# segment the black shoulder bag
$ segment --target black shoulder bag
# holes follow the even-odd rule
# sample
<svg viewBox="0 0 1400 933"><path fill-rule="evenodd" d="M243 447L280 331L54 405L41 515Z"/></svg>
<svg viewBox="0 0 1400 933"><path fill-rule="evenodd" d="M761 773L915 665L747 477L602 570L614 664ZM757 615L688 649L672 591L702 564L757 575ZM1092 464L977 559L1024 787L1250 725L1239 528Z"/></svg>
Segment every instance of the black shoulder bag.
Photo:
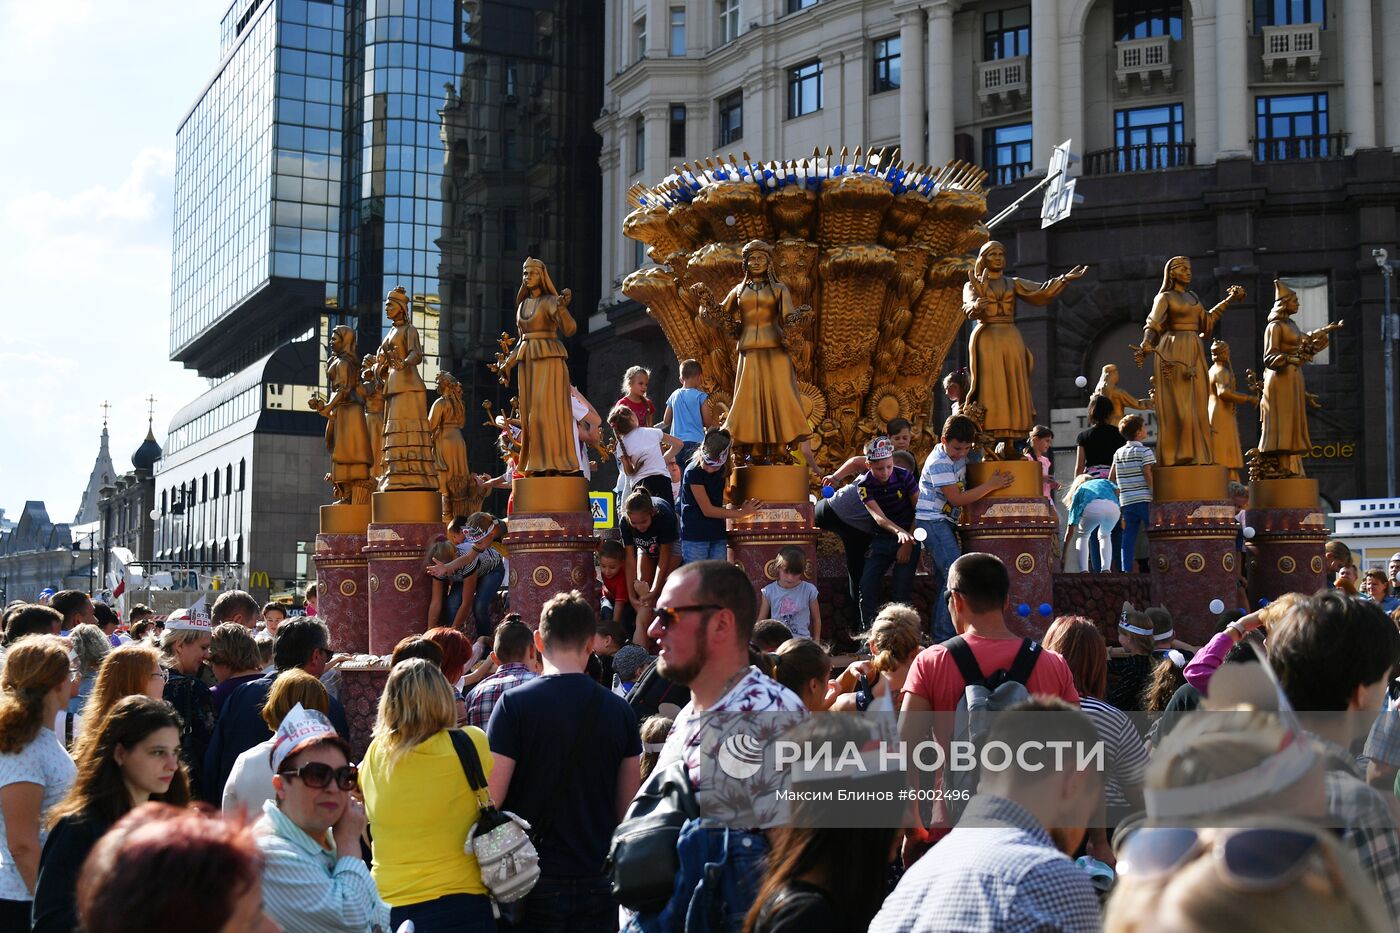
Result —
<svg viewBox="0 0 1400 933"><path fill-rule="evenodd" d="M625 907L643 913L658 913L671 898L680 869L677 847L679 835L685 823L699 816L699 808L684 758L652 774L630 806L624 819L614 832L605 871L610 880L612 895Z"/></svg>

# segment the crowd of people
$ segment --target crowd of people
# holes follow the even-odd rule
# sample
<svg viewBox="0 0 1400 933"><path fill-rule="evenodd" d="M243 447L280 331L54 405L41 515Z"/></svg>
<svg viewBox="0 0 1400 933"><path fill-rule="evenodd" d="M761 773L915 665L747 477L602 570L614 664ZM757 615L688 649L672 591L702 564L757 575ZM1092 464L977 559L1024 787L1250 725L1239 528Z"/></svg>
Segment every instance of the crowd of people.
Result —
<svg viewBox="0 0 1400 933"><path fill-rule="evenodd" d="M560 591L533 620L501 610L504 523L485 511L452 519L423 557L433 588L422 634L405 637L390 656L374 720L353 734L340 695L343 662L309 591L305 616L231 590L202 611L117 613L76 590L6 607L0 627L0 929L100 933L158 929L250 931L803 931L1319 929L1394 930L1400 922L1400 558L1359 575L1344 545L1328 543L1329 589L1223 614L1206 645L1185 644L1166 609L1125 604L1113 619L1060 615L1037 642L1008 630L1010 574L996 556L960 550L959 511L1013 481L1004 469L969 487L978 426L959 411L965 380L944 382L954 410L922 465L910 454L911 426L898 418L822 483L815 521L844 543L850 599L860 623L853 652L837 655L803 548L781 548L768 580L754 581L726 557L726 521L763 508L763 502L726 503L731 443L701 388L701 364L687 360L657 427L646 371L634 367L608 417L621 463L619 535L598 547L599 601ZM1032 752L970 778L947 769L896 775L920 802L886 806L860 824L818 818L777 792L830 786L827 772L725 774L735 721L767 743L783 735L852 736L872 727L905 744L967 737L1020 749L1066 743L1102 746L1101 767L1055 767ZM1072 483L1054 480L1049 428L1031 430L1024 456L1042 465L1044 496L1062 494L1070 516L1063 542L1092 571L1135 566L1153 480L1143 419L1096 395ZM920 561L941 594L924 613L909 598ZM602 418L576 400L582 464Z"/></svg>
<svg viewBox="0 0 1400 933"><path fill-rule="evenodd" d="M991 554L954 555L947 568L949 639L930 639L936 620L899 601L879 605L855 655L834 657L820 641L820 618L796 550L779 555L779 579L759 591L734 563L701 559L671 569L637 631L573 592L554 595L533 627L515 615L494 623L483 646L474 621L406 638L394 652L366 751L356 755L338 696L334 647L320 618L265 615L247 593L225 592L206 618L179 611L136 638L130 620L103 631L103 613L83 593L58 593L57 607L19 604L5 610L0 704L0 928L44 931L161 929L363 931L598 930L1106 930L1313 929L1326 922L1360 930L1395 929L1400 913L1399 763L1400 631L1380 597L1336 588L1282 598L1253 613L1228 613L1205 646L1184 645L1165 610L1124 607L1115 620L1056 617L1039 644L1008 631L1009 573ZM906 742L920 741L928 718L966 707L969 688L1008 680L1020 686L1007 709L1059 715L994 720L987 742L1103 744L1102 768L1057 769L1023 756L1009 769L984 772L967 802L901 809L893 818L854 828L809 821L773 803L759 777L737 794L715 769L716 724L733 715L774 717L786 729L840 730L841 713L894 716ZM672 792L680 781L694 808L669 837L675 856L664 897L639 905L609 854L655 825L643 803ZM502 898L502 879L517 879L479 835L497 813L529 826L528 894ZM1267 691L1241 692L1241 676L1268 672ZM271 658L259 654L257 624L273 630ZM951 788L951 773L902 777Z"/></svg>

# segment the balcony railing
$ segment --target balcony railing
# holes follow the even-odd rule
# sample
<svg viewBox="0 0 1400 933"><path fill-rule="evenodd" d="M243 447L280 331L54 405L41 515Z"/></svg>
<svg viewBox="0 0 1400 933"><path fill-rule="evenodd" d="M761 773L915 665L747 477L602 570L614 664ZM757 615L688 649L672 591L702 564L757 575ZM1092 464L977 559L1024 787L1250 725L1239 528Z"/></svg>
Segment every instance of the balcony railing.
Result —
<svg viewBox="0 0 1400 933"><path fill-rule="evenodd" d="M984 115L992 113L997 103L1008 106L1018 102L1023 106L1029 102L1030 91L1029 78L1029 59L1024 56L994 60L981 63L979 67L978 96Z"/></svg>
<svg viewBox="0 0 1400 933"><path fill-rule="evenodd" d="M1307 61L1309 71L1309 80L1318 80L1321 46L1321 25L1316 23L1278 26L1266 26L1262 28L1263 46L1262 57L1265 81L1273 81L1276 66L1281 63L1286 67L1285 80L1292 80L1299 62Z"/></svg>
<svg viewBox="0 0 1400 933"><path fill-rule="evenodd" d="M1015 183L1028 173L1031 167L1031 163L1027 162L1012 163L985 167L988 173L989 181L992 185L1006 185Z"/></svg>
<svg viewBox="0 0 1400 933"><path fill-rule="evenodd" d="M1169 92L1173 90L1173 70L1171 58L1172 37L1165 35L1145 38L1120 41L1115 44L1117 55L1116 74L1120 97L1128 94L1130 78L1136 76L1142 93L1150 92L1153 74L1161 77L1165 90Z"/></svg>
<svg viewBox="0 0 1400 933"><path fill-rule="evenodd" d="M1255 161L1266 162L1342 158L1345 154L1347 133L1334 133L1259 140L1251 139Z"/></svg>
<svg viewBox="0 0 1400 933"><path fill-rule="evenodd" d="M1083 174L1088 175L1101 175L1143 172L1194 165L1195 145L1193 141L1181 143L1147 144L1112 148L1087 153L1083 159Z"/></svg>

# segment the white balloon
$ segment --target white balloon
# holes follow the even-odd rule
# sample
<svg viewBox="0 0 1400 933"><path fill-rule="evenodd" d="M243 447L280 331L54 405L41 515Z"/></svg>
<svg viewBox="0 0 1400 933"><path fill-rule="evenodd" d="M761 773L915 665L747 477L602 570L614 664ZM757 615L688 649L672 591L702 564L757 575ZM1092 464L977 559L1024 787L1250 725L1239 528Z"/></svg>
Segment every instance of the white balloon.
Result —
<svg viewBox="0 0 1400 933"><path fill-rule="evenodd" d="M913 537L918 541L922 542L926 540L928 534L925 528L919 527L913 533Z"/></svg>
<svg viewBox="0 0 1400 933"><path fill-rule="evenodd" d="M1087 386L1088 382L1087 378L1082 375L1076 377L1075 381L1075 385L1080 388L1084 388Z"/></svg>
<svg viewBox="0 0 1400 933"><path fill-rule="evenodd" d="M737 218L733 215L727 215L725 218L726 225L731 226L735 226L737 222Z"/></svg>
<svg viewBox="0 0 1400 933"><path fill-rule="evenodd" d="M1245 526L1242 531L1243 535L1246 539L1251 539L1256 535L1256 530L1250 526Z"/></svg>
<svg viewBox="0 0 1400 933"><path fill-rule="evenodd" d="M1218 598L1211 600L1209 607L1210 612L1217 615L1223 613L1225 609L1225 605L1223 601Z"/></svg>

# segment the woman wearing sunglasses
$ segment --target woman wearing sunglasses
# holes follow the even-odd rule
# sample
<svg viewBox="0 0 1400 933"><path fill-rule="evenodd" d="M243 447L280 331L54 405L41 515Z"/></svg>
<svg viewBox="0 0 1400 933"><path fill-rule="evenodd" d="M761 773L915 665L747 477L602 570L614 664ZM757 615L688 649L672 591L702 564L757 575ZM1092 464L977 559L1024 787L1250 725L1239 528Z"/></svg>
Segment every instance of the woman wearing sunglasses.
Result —
<svg viewBox="0 0 1400 933"><path fill-rule="evenodd" d="M1262 825L1226 828L1141 827L1128 835L1118 850L1118 883L1110 900L1105 925L1105 933L1152 933L1156 931L1267 930L1276 933L1311 933L1318 930L1342 930L1369 933L1395 929L1374 886L1366 879L1352 854L1342 848L1333 835L1310 824L1272 818Z"/></svg>
<svg viewBox="0 0 1400 933"><path fill-rule="evenodd" d="M51 830L43 849L33 911L33 929L42 933L68 933L77 927L76 886L82 864L99 838L130 810L153 799L182 807L190 803L189 781L179 760L181 721L169 703L138 694L121 698L98 725L77 764L77 776L66 798L49 813Z"/></svg>
<svg viewBox="0 0 1400 933"><path fill-rule="evenodd" d="M364 933L389 927L389 906L380 899L375 883L361 858L359 841L366 825L365 809L350 794L357 786L357 769L349 763L350 749L322 713L297 705L280 722L270 754L276 800L266 802L255 832L265 862L262 882L265 911L289 933Z"/></svg>

